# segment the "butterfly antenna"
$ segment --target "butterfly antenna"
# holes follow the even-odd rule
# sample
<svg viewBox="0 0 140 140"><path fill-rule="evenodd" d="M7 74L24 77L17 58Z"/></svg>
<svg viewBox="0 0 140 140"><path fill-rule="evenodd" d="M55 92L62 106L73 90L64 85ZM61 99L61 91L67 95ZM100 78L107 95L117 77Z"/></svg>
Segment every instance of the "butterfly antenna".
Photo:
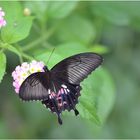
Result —
<svg viewBox="0 0 140 140"><path fill-rule="evenodd" d="M50 59L55 49L55 47L54 47L48 59L47 64L48 65Z"/></svg>

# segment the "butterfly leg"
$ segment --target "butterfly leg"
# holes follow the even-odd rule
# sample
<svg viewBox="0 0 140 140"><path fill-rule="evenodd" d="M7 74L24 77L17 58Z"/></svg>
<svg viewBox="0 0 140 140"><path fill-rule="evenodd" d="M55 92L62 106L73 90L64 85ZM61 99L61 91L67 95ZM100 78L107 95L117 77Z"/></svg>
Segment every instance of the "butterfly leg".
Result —
<svg viewBox="0 0 140 140"><path fill-rule="evenodd" d="M75 107L74 111L76 116L79 115L79 112Z"/></svg>
<svg viewBox="0 0 140 140"><path fill-rule="evenodd" d="M57 113L58 119L58 121L61 126L62 124L62 120L59 113L58 115Z"/></svg>

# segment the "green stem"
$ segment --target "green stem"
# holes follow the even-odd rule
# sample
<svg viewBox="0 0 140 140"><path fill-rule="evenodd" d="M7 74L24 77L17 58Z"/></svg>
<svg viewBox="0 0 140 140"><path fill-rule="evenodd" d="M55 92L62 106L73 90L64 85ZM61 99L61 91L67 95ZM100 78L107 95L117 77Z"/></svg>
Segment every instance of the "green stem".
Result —
<svg viewBox="0 0 140 140"><path fill-rule="evenodd" d="M47 34L43 33L45 34L38 39L37 40L32 42L28 45L22 48L22 51L27 51L33 48L39 44L43 42L47 39L53 34L54 30L53 28L52 30L48 31L48 33Z"/></svg>
<svg viewBox="0 0 140 140"><path fill-rule="evenodd" d="M34 58L22 52L21 55L25 58L29 60L34 60Z"/></svg>
<svg viewBox="0 0 140 140"><path fill-rule="evenodd" d="M23 62L23 57L21 56L19 56L19 60L21 65L24 61Z"/></svg>
<svg viewBox="0 0 140 140"><path fill-rule="evenodd" d="M18 55L20 63L22 64L24 62L23 58L21 54L22 52L21 47L17 44L16 43L14 47L17 49L18 53L15 53Z"/></svg>

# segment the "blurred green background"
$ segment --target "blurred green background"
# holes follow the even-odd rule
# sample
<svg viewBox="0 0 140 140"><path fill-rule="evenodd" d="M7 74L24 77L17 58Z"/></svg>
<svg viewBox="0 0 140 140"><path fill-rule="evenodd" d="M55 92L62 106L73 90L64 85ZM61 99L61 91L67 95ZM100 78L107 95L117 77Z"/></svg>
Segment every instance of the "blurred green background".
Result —
<svg viewBox="0 0 140 140"><path fill-rule="evenodd" d="M59 126L57 122L56 116L48 111L38 102L30 102L26 103L21 101L17 95L16 95L12 86L12 80L11 73L20 62L18 56L14 54L15 50L12 48L5 52L7 58L6 73L0 84L0 138L140 138L140 75L139 77L140 66L140 2L88 2L72 1L30 2L25 1L19 2L4 2L0 1L0 5L6 13L7 17L7 27L1 28L1 40L7 42L15 47L19 46L24 53L24 61L30 57L47 62L49 56L53 48L56 47L56 49L52 56L48 65L50 68L60 60L70 55L75 54L80 52L91 51L101 54L104 58L104 64L98 69L82 83L83 90L78 108L81 116L77 117L67 114L63 115L63 125ZM14 39L17 41L8 41L6 36L10 34L12 29L12 35L14 29L9 28L9 23L16 22L14 15L18 17L20 12L25 16L31 16L34 18L29 29L28 36L24 39ZM23 22L21 27L17 30L18 34L27 28L26 23ZM10 14L11 20L8 17ZM87 104L93 102L93 104Z"/></svg>

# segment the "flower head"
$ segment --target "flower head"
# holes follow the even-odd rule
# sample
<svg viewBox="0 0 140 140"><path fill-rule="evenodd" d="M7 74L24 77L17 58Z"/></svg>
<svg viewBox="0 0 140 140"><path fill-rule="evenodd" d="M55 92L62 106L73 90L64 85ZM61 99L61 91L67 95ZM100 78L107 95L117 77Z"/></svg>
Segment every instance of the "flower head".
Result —
<svg viewBox="0 0 140 140"><path fill-rule="evenodd" d="M4 19L5 13L0 6L0 29L1 27L6 25L6 20Z"/></svg>
<svg viewBox="0 0 140 140"><path fill-rule="evenodd" d="M44 72L43 66L44 68L45 64L44 63L40 61L41 62L38 62L34 60L30 63L24 62L21 66L17 66L13 72L12 71L12 75L14 82L13 80L13 85L15 88L15 92L18 93L19 93L19 90L21 85L26 78L33 73L38 72Z"/></svg>

